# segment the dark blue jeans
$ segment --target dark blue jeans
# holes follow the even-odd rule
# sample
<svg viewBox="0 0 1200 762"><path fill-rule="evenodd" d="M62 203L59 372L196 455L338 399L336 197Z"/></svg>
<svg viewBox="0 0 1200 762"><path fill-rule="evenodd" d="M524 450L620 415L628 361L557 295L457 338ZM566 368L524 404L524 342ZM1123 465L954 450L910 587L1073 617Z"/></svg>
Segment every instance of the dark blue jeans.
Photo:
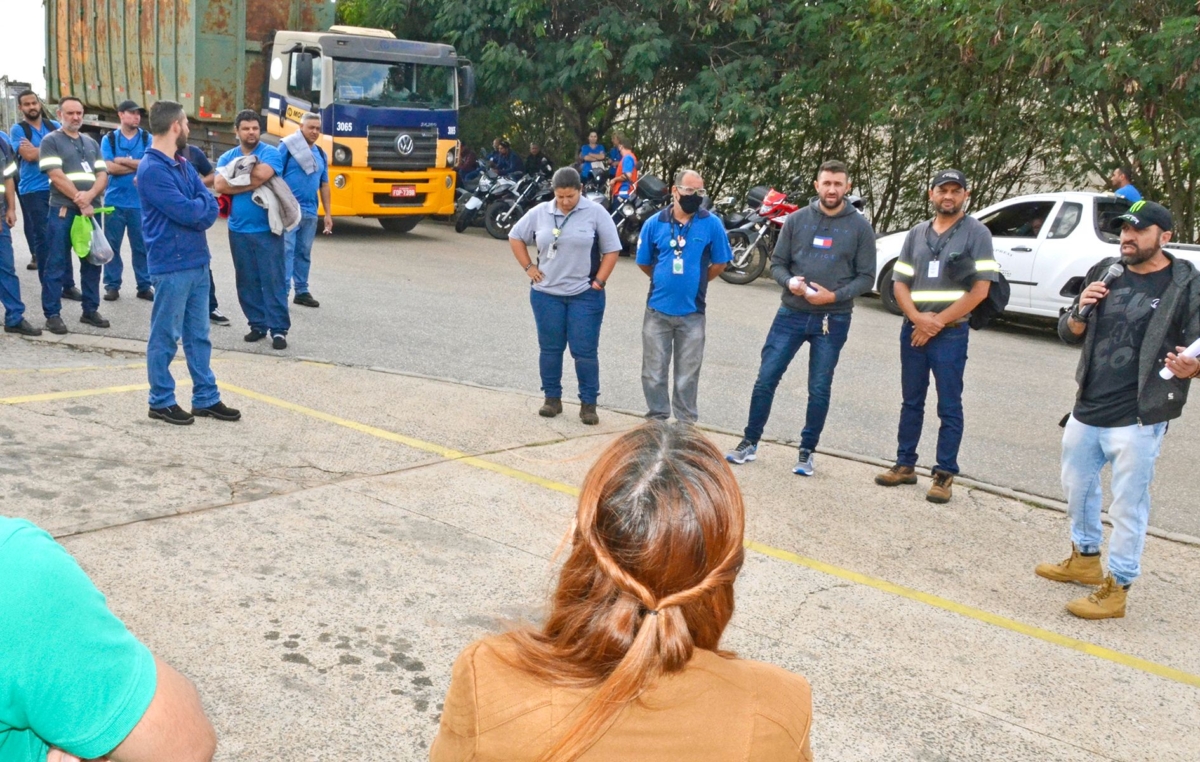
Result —
<svg viewBox="0 0 1200 762"><path fill-rule="evenodd" d="M11 231L0 215L0 302L3 306L5 326L17 326L24 318L25 307L21 299L19 278L15 269Z"/></svg>
<svg viewBox="0 0 1200 762"><path fill-rule="evenodd" d="M817 447L829 410L833 377L840 353L847 339L851 318L849 313L827 315L801 312L780 306L762 349L760 367L753 389L748 422L743 437L752 442L759 442L770 414L776 389L791 361L804 343L809 343L808 396L805 425L801 434L801 448L813 450Z"/></svg>
<svg viewBox="0 0 1200 762"><path fill-rule="evenodd" d="M103 269L103 281L105 289L119 290L122 286L124 265L121 254L122 239L127 233L137 292L143 292L151 289L151 282L148 270L147 255L143 237L141 212L139 208L114 207L114 211L108 215L104 221L106 237L114 252L114 257Z"/></svg>
<svg viewBox="0 0 1200 762"><path fill-rule="evenodd" d="M42 277L42 266L46 256L48 242L47 233L47 219L49 211L49 190L23 194L19 196L24 226L24 233L31 255L38 265L39 281ZM74 269L67 269L63 284L64 289L75 288Z"/></svg>
<svg viewBox="0 0 1200 762"><path fill-rule="evenodd" d="M596 404L599 392L598 343L606 300L603 290L589 289L575 296L555 296L531 288L530 299L537 328L540 351L539 366L543 393L548 398L562 398L563 353L569 348L574 360L578 383L580 402L587 404Z"/></svg>
<svg viewBox="0 0 1200 762"><path fill-rule="evenodd" d="M287 287L285 281L284 237L269 232L255 233L240 233L230 230L229 237L235 269L236 286L240 304L251 328L263 334L286 335L290 327L290 318L287 305Z"/></svg>
<svg viewBox="0 0 1200 762"><path fill-rule="evenodd" d="M913 325L905 319L900 335L901 355L901 379L903 400L898 435L897 465L916 466L918 459L917 450L923 427L925 405L931 373L934 380L938 398L937 411L940 421L936 454L936 469L953 475L959 473L957 457L964 431L962 396L964 385L963 381L968 349L969 327L966 323L954 328L946 328L922 347L912 347Z"/></svg>
<svg viewBox="0 0 1200 762"><path fill-rule="evenodd" d="M65 216L59 217L60 207L51 207L46 221L47 245L46 257L39 259L39 273L41 277L43 313L47 319L61 314L62 291L70 286L71 260L78 260L80 264L80 280L82 288L82 305L84 314L96 312L99 306L99 288L102 268L78 257L72 249L70 237L71 226L79 213L68 208Z"/></svg>

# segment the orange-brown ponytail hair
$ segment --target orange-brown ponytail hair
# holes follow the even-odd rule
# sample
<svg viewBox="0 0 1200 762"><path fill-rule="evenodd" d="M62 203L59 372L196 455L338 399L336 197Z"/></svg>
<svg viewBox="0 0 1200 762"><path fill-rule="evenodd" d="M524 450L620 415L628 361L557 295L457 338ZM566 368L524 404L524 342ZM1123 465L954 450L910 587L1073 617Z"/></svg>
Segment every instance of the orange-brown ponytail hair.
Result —
<svg viewBox="0 0 1200 762"><path fill-rule="evenodd" d="M571 762L588 750L612 725L621 711L647 689L659 675L683 669L697 647L718 652L719 640L734 610L733 585L743 561L744 505L736 481L718 449L693 427L652 423L623 434L604 451L586 477L580 498L571 552L565 561L544 628L513 631L516 667L553 685L596 688L571 727L541 759Z"/></svg>

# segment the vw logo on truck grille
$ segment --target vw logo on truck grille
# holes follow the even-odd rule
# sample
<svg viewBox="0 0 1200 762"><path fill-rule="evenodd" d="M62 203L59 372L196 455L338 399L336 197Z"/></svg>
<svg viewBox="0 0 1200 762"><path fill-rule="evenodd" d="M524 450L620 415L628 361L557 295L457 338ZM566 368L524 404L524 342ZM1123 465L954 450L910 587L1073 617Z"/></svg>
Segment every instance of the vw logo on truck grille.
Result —
<svg viewBox="0 0 1200 762"><path fill-rule="evenodd" d="M398 153L405 156L409 155L413 152L415 145L412 136L406 133L401 133L396 139L395 146Z"/></svg>

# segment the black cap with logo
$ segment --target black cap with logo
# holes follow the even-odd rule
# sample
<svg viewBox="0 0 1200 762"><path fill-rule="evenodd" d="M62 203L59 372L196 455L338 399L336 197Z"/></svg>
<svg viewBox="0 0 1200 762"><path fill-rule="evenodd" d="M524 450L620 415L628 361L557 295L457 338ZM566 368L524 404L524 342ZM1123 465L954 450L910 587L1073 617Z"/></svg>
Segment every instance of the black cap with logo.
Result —
<svg viewBox="0 0 1200 762"><path fill-rule="evenodd" d="M961 186L964 190L968 189L968 183L964 173L956 169L944 169L935 174L931 182L930 189L935 188L948 183L955 183Z"/></svg>
<svg viewBox="0 0 1200 762"><path fill-rule="evenodd" d="M1152 225L1157 225L1163 232L1172 230L1173 222L1171 212L1160 204L1150 201L1138 201L1131 206L1128 211L1114 218L1110 223L1110 229L1118 233L1126 222L1138 231L1143 230Z"/></svg>
<svg viewBox="0 0 1200 762"><path fill-rule="evenodd" d="M135 101L127 99L119 104L117 108L118 113L123 113L133 111L144 112L145 110L139 105Z"/></svg>

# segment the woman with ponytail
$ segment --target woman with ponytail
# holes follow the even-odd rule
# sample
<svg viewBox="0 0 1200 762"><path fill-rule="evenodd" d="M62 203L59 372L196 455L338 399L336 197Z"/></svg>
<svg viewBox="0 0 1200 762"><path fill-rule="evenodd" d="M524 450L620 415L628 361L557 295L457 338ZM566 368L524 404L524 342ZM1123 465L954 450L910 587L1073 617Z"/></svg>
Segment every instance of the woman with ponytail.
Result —
<svg viewBox="0 0 1200 762"><path fill-rule="evenodd" d="M805 679L768 664L737 659L718 644L734 610L734 582L743 562L744 507L739 488L721 453L693 427L653 422L622 435L602 453L584 481L569 554L543 626L486 638L469 646L456 661L431 759L435 762L469 760L515 762L573 762L577 760L685 760L810 760L811 692Z"/></svg>

